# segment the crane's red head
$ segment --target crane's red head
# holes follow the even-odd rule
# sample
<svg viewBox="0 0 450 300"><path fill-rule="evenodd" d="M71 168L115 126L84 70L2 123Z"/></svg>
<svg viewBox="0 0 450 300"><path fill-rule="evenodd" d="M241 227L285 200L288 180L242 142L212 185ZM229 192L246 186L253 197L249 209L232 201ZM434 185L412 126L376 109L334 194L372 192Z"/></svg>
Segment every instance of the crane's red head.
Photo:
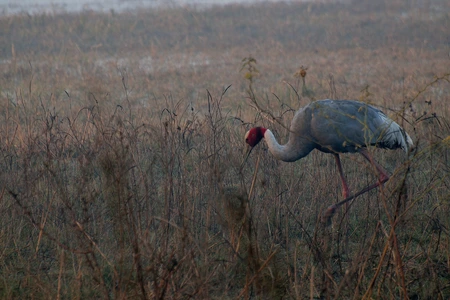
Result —
<svg viewBox="0 0 450 300"><path fill-rule="evenodd" d="M261 140L264 136L265 133L267 129L262 127L256 127L251 129L246 133L245 137L245 141L249 146L253 147L257 145Z"/></svg>

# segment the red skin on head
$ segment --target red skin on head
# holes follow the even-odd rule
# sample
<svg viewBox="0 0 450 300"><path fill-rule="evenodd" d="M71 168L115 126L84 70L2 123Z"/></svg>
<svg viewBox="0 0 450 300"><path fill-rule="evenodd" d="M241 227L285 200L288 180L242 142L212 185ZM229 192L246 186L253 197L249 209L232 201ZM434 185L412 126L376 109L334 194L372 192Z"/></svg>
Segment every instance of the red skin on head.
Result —
<svg viewBox="0 0 450 300"><path fill-rule="evenodd" d="M261 140L263 137L264 139L264 135L267 129L262 127L256 127L249 130L246 135L245 138L246 143L252 147L256 146Z"/></svg>

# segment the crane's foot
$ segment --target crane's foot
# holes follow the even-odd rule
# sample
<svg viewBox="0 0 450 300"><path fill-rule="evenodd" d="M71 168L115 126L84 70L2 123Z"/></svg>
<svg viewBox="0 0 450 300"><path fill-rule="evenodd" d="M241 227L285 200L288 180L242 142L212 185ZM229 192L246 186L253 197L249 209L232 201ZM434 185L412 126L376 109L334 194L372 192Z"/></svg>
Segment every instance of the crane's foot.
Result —
<svg viewBox="0 0 450 300"><path fill-rule="evenodd" d="M324 211L321 217L321 220L324 225L325 223L325 226L330 226L331 224L331 219L334 215L338 207L338 205L331 205Z"/></svg>

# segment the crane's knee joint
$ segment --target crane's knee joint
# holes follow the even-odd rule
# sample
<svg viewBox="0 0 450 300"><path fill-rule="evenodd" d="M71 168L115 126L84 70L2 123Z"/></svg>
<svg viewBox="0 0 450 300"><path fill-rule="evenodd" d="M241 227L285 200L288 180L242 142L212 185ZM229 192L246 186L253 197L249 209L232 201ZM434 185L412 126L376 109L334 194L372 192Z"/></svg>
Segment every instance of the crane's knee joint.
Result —
<svg viewBox="0 0 450 300"><path fill-rule="evenodd" d="M324 211L322 216L321 219L322 223L323 223L327 226L329 226L331 223L331 219L334 215L338 207L337 205L331 205Z"/></svg>

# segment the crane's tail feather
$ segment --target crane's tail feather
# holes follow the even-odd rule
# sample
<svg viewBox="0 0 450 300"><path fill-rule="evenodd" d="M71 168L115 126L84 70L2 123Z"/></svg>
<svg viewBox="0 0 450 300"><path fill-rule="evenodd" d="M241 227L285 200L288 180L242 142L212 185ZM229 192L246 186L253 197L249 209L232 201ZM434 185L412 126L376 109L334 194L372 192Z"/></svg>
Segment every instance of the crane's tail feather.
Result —
<svg viewBox="0 0 450 300"><path fill-rule="evenodd" d="M414 146L413 142L411 138L402 127L395 122L385 117L386 126L384 130L380 136L380 140L378 142L378 147L393 149L400 148L406 152L412 149Z"/></svg>

